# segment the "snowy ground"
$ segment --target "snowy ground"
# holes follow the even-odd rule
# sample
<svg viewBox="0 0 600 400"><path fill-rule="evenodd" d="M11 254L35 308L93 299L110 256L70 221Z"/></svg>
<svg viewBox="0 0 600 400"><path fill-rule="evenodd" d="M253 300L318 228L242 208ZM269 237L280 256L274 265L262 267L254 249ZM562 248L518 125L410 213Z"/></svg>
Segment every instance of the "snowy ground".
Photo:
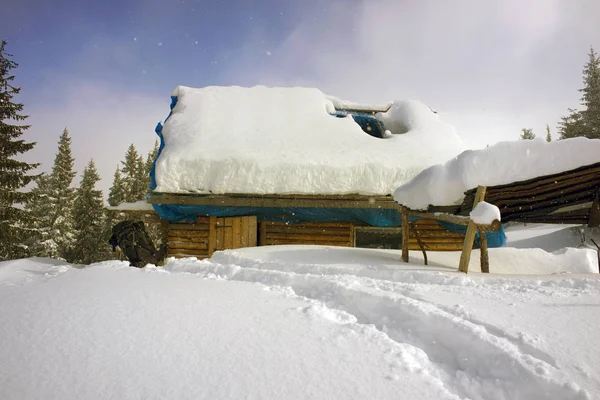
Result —
<svg viewBox="0 0 600 400"><path fill-rule="evenodd" d="M600 276L595 251L587 249L560 250L565 244L576 245L580 240L566 228L531 225L511 227L507 232L510 244L520 248L491 249L491 275L478 273L475 253L469 276L456 272L458 253L429 253L430 266L423 267L419 252L411 252L411 264L403 264L397 251L299 246L266 247L216 253L211 260L188 259L169 262L165 268L130 269L125 262L108 262L77 268L54 260L32 259L0 263L0 399L167 399L590 399L600 398L600 346L597 337L600 320ZM538 249L522 249L526 244L537 243Z"/></svg>

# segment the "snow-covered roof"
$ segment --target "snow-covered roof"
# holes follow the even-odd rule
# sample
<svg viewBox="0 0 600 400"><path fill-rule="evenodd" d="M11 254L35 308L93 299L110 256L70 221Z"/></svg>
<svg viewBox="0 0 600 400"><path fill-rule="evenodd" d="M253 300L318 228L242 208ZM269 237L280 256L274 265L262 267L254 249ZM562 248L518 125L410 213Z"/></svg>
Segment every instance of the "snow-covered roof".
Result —
<svg viewBox="0 0 600 400"><path fill-rule="evenodd" d="M479 186L496 186L563 172L600 162L600 140L580 137L547 143L542 139L501 142L482 150L467 150L444 164L436 165L424 170L409 182L396 189L394 199L399 203L413 209L425 209L430 205L439 206L460 204L464 197L464 192Z"/></svg>
<svg viewBox="0 0 600 400"><path fill-rule="evenodd" d="M384 106L390 110L375 115L385 126L386 138L377 138L366 134L351 116L341 118L331 115L342 102L313 88L221 87L192 88L180 86L172 92L178 100L162 129L164 145L155 165L156 192L185 193L312 194L362 194L387 195L426 167L447 161L465 149L453 127L443 122L427 105L415 100L393 102ZM362 110L375 110L381 107L366 105ZM359 109L355 103L342 103Z"/></svg>

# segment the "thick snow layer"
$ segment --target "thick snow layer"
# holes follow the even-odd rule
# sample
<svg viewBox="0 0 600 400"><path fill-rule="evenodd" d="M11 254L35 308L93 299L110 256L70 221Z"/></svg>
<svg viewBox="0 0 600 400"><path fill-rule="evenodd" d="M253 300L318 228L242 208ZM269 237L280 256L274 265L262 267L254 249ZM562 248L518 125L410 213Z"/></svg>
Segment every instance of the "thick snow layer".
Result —
<svg viewBox="0 0 600 400"><path fill-rule="evenodd" d="M474 208L470 213L470 219L477 224L491 224L495 220L501 221L501 216L500 211L498 207L492 204L482 201L481 200Z"/></svg>
<svg viewBox="0 0 600 400"><path fill-rule="evenodd" d="M427 167L448 160L464 150L464 146L452 127L443 122L425 105L417 101L394 102L388 114L378 114L378 118L388 125L391 133L387 139L376 138L364 133L351 117L339 118L329 114L335 110L333 101L317 89L308 88L226 87L209 87L198 89L178 86L173 93L178 100L172 114L166 121L162 130L165 145L156 163L156 191L171 192L279 194L349 194L353 193L386 195Z"/></svg>
<svg viewBox="0 0 600 400"><path fill-rule="evenodd" d="M487 186L501 185L565 171L600 162L600 139L575 138L551 142L539 138L532 140L523 140L508 142L502 142L481 150L467 150L444 164L433 166L423 171L407 183L396 189L394 196L396 201L412 209L424 209L431 205L444 205L461 204L465 192L480 185Z"/></svg>
<svg viewBox="0 0 600 400"><path fill-rule="evenodd" d="M475 399L591 399L600 397L597 330L600 323L600 274L573 274L522 276L464 274L456 272L457 260L447 258L450 253L431 253L435 267L422 267L416 251L413 264L401 264L398 251L332 248L312 246L271 246L216 253L212 260L172 260L163 268L130 269L125 262L106 262L78 268L47 260L33 259L0 263L0 398L25 400L43 398L80 399L131 398L222 399ZM523 263L537 265L538 271L551 271L554 260L530 251ZM491 253L492 268L505 272L503 252ZM528 252L522 249L517 261Z"/></svg>

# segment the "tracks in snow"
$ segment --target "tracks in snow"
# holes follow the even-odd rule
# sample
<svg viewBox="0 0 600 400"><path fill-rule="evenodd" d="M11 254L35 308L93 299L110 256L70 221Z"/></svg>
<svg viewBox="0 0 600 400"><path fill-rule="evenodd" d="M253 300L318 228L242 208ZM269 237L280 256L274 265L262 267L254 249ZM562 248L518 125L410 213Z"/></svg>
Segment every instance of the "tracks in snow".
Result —
<svg viewBox="0 0 600 400"><path fill-rule="evenodd" d="M398 367L427 374L445 387L447 391L465 399L525 399L529 400L553 398L568 399L585 399L590 397L576 386L562 379L554 361L550 356L535 348L525 345L500 328L483 323L448 308L443 308L411 295L410 284L380 284L374 279L348 275L317 275L309 273L301 267L302 273L291 271L292 267L288 265L277 270L273 262L266 267L264 263L244 260L245 267L231 264L220 264L213 261L180 260L173 268L166 268L173 272L196 273L206 277L217 277L222 279L260 283L272 287L290 287L296 295L309 299L315 306L309 311L318 313L327 319L337 315L338 321L353 324L357 330L372 326L379 335L386 336L396 344L390 348L390 359Z"/></svg>

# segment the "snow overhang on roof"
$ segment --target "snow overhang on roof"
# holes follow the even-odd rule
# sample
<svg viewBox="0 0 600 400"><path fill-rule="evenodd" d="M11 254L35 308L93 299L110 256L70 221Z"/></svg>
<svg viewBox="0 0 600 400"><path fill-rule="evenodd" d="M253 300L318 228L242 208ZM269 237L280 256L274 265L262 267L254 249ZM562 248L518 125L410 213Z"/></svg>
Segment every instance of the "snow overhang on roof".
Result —
<svg viewBox="0 0 600 400"><path fill-rule="evenodd" d="M167 193L193 193L304 194L358 194L387 195L426 167L449 160L465 149L452 127L444 122L427 106L416 100L392 102L383 106L368 106L345 102L327 96L315 88L220 87L192 88L180 86L173 91L174 106L165 123L157 128L162 140L161 149L153 171L156 191ZM373 137L362 130L370 123L384 130L384 138ZM360 126L354 121L363 117L367 123Z"/></svg>

